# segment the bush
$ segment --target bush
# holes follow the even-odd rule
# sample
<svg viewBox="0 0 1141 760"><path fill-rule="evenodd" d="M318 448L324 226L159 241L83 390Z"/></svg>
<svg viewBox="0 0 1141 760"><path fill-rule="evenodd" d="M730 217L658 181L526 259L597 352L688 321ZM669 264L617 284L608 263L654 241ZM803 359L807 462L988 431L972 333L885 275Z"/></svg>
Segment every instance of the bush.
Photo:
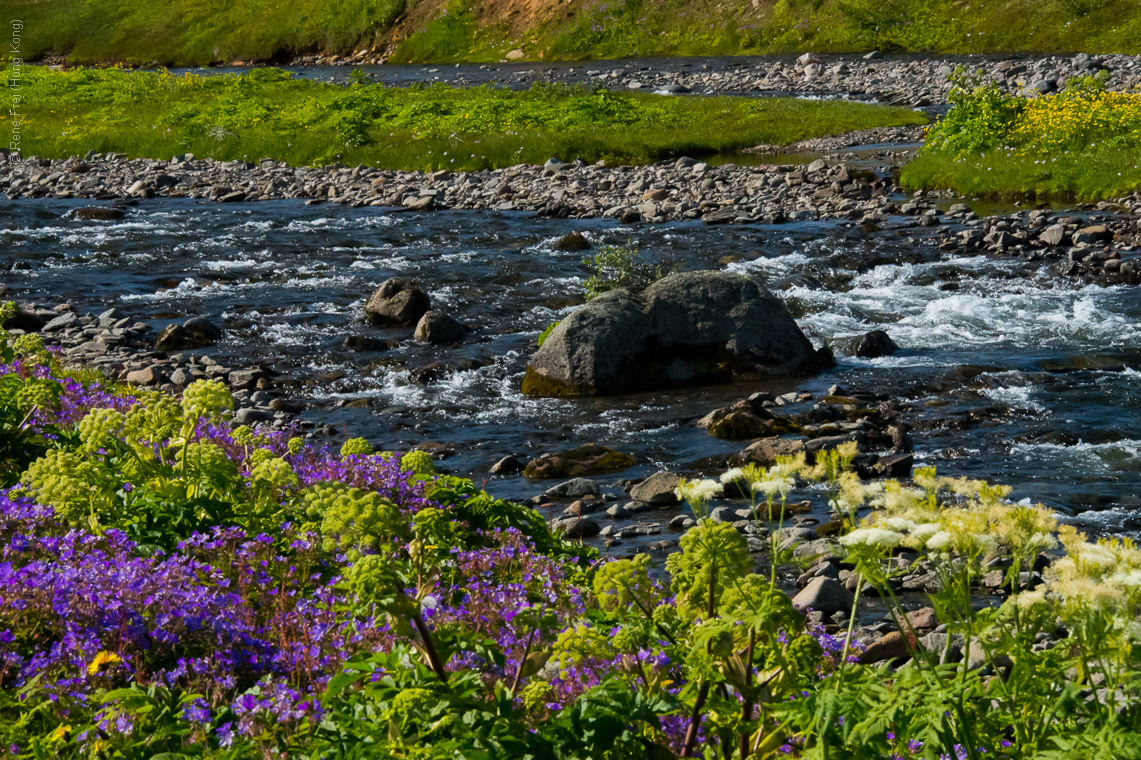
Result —
<svg viewBox="0 0 1141 760"><path fill-rule="evenodd" d="M604 245L592 256L583 260L583 265L592 273L584 285L587 301L616 288L623 288L637 292L647 287L654 282L679 270L680 262L673 260L668 262L658 259L651 260L644 256L636 244L628 241L626 245Z"/></svg>

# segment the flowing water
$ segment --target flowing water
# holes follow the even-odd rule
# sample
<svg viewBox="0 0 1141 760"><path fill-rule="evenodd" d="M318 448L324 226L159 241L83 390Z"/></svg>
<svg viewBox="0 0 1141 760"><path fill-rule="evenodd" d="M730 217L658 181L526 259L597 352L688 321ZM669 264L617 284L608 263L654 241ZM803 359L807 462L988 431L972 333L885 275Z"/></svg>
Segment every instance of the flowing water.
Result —
<svg viewBox="0 0 1141 760"><path fill-rule="evenodd" d="M278 369L305 382L311 406L304 416L368 438L380 448L403 448L433 440L455 451L442 466L482 481L497 495L523 498L540 489L518 477L487 477L488 466L506 454L529 457L594 441L637 455L643 464L605 480L642 475L661 467L691 469L743 446L714 439L692 425L694 418L758 390L823 392L832 384L893 394L911 407L904 417L916 424L917 463L935 463L943 473L984 477L1014 485L1014 499L1029 498L1074 514L1078 521L1132 534L1141 499L1141 307L1134 288L1085 285L1064 279L1037 262L943 253L900 218L873 234L845 221L721 227L687 223L623 226L613 220L551 220L520 213L448 212L420 215L283 202L232 205L190 201L146 201L118 222L76 220L74 201L36 200L0 206L0 264L18 299L52 304L68 300L86 312L116 306L156 327L200 313L229 323L227 338L207 353L235 361L271 358ZM635 242L647 253L677 258L684 269L724 269L746 274L781 295L817 346L827 341L837 349L839 366L817 377L596 399L530 399L519 394L520 379L539 332L581 304L584 254L556 251L551 244L570 230L581 230L593 244ZM426 347L411 341L409 329L374 329L363 322L362 303L379 284L391 276L413 277L430 292L434 305L476 328L470 340L455 348ZM873 328L886 329L903 350L892 357L867 361L846 355L851 339ZM353 353L341 347L349 334L366 334L401 341L386 353ZM412 382L417 369L435 362L443 366L443 377L426 384ZM347 408L337 404L363 398L371 408Z"/></svg>

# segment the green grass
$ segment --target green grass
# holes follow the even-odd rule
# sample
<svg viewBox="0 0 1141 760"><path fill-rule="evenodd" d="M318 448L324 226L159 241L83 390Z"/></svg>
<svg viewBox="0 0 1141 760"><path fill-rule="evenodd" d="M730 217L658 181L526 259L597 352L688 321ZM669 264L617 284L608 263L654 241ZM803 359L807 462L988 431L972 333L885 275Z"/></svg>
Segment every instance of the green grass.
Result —
<svg viewBox="0 0 1141 760"><path fill-rule="evenodd" d="M916 159L903 168L901 179L906 188L951 189L966 196L1029 197L1090 200L1118 197L1141 188L1141 94L1106 92L1104 76L1071 79L1061 93L1030 99L1009 96L991 83L970 76L961 69L952 76L955 86L949 96L953 108L928 131L926 142Z"/></svg>
<svg viewBox="0 0 1141 760"><path fill-rule="evenodd" d="M237 60L283 61L298 53L313 50L346 53L374 43L405 10L405 0L135 0L15 0L6 4L7 16L25 21L23 57L32 61L48 52L66 53L75 62L117 61L182 66Z"/></svg>
<svg viewBox="0 0 1141 760"><path fill-rule="evenodd" d="M394 51L392 61L497 61L510 49L521 46L530 59L608 58L639 55L710 55L812 51L847 52L875 49L963 54L1014 51L1120 53L1141 53L1141 11L1136 0L763 0L756 7L751 0L537 0L530 7L536 17L550 20L510 33L512 4L494 1L453 0L436 12L424 4L430 0L22 0L8 2L9 16L25 21L23 56L31 61L50 51L66 54L74 62L121 61L170 65L197 65L235 60L279 61L301 52L346 53L363 48ZM415 28L392 29L400 15L415 19Z"/></svg>
<svg viewBox="0 0 1141 760"><path fill-rule="evenodd" d="M925 116L913 110L842 102L775 99L672 97L541 86L522 92L483 88L394 88L362 83L347 87L290 78L286 72L267 68L241 76L174 76L164 72L82 69L60 72L32 68L25 71L24 154L55 158L95 151L124 153L133 157L166 158L188 152L221 160L271 158L299 166L343 161L396 169L480 169L541 162L552 156L618 163L643 163L669 157L731 151L760 143L786 144L811 137L882 126L925 123ZM0 124L11 118L0 113Z"/></svg>
<svg viewBox="0 0 1141 760"><path fill-rule="evenodd" d="M1043 157L1002 152L972 155L960 158L936 155L920 155L904 168L901 179L906 188L949 189L965 196L1014 199L1023 198L1094 201L1124 196L1141 189L1141 149L1111 149L1094 153L1086 151Z"/></svg>

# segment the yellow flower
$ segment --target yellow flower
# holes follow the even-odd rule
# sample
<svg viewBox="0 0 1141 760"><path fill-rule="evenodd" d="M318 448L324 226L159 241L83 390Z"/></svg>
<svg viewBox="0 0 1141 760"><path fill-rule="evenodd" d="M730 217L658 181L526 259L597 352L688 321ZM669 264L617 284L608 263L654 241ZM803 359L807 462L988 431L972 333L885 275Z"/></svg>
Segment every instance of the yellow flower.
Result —
<svg viewBox="0 0 1141 760"><path fill-rule="evenodd" d="M100 651L96 656L88 667L87 671L89 676L97 675L103 665L122 663L121 657L117 654L104 651Z"/></svg>
<svg viewBox="0 0 1141 760"><path fill-rule="evenodd" d="M59 726L51 735L52 740L63 740L70 731L72 726L65 724Z"/></svg>

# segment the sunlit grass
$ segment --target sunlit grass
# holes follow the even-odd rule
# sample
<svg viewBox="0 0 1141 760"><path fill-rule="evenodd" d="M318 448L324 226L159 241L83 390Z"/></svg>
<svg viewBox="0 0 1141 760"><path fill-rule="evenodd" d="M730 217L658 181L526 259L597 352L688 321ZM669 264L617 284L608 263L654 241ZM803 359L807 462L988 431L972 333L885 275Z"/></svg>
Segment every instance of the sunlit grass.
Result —
<svg viewBox="0 0 1141 760"><path fill-rule="evenodd" d="M167 158L188 152L221 160L270 158L296 165L339 162L397 169L479 169L542 162L551 157L615 163L645 163L668 157L730 151L761 143L784 144L812 137L874 127L925 123L923 114L906 109L843 102L719 97L672 97L541 86L522 92L485 88L394 88L365 84L347 87L290 78L284 71L263 70L242 76L209 77L103 70L31 71L26 84L25 154L47 157L82 155L88 151L124 153L133 157Z"/></svg>

